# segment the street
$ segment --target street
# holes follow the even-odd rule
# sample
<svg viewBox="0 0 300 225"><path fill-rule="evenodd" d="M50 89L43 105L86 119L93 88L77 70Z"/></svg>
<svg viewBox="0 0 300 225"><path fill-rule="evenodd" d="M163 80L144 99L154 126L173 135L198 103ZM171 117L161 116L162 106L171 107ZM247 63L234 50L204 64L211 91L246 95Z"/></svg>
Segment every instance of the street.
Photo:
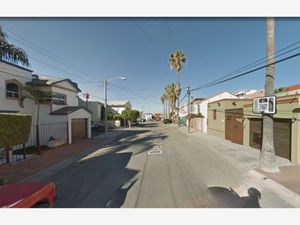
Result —
<svg viewBox="0 0 300 225"><path fill-rule="evenodd" d="M53 180L56 185L57 198L54 207L68 207L72 208L81 207L113 208L118 207L140 208L187 207L229 207L233 208L240 207L293 207L269 188L261 184L259 180L249 176L248 172L253 170L256 164L256 159L244 153L238 153L238 159L240 163L233 161L237 154L236 148L241 146L204 134L199 137L192 134L183 133L183 128L178 128L176 124L169 125L153 122L149 122L142 125L125 130L121 135L104 146L84 156L48 177L44 177L43 180ZM227 149L226 155L220 153L220 149Z"/></svg>

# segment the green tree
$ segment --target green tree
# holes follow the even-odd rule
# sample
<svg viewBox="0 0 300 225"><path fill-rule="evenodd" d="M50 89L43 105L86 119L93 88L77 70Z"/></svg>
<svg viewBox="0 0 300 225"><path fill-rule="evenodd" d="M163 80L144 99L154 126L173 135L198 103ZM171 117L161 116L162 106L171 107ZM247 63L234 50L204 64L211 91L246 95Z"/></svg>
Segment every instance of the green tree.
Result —
<svg viewBox="0 0 300 225"><path fill-rule="evenodd" d="M166 100L167 98L170 104L171 117L174 119L172 120L174 120L176 104L176 100L178 97L178 93L176 88L176 84L174 83L170 83L172 84L168 84L165 88Z"/></svg>
<svg viewBox="0 0 300 225"><path fill-rule="evenodd" d="M36 126L36 135L37 153L40 154L39 131L39 123L40 109L40 105L44 103L48 103L50 102L52 97L52 93L50 92L42 91L40 86L32 84L33 85L29 85L22 87L22 92L21 97L19 101L19 105L23 108L24 108L24 101L26 98L31 99L36 103L37 107Z"/></svg>
<svg viewBox="0 0 300 225"><path fill-rule="evenodd" d="M263 114L263 136L261 154L260 160L262 169L271 172L278 171L276 164L276 160L274 146L273 123L273 116L271 115ZM272 64L275 62L275 58L273 57L275 53L275 18L266 18L266 36L267 40L266 46L267 62L265 84L265 96L269 96L273 95L274 91L275 64ZM273 65L267 65L271 64Z"/></svg>
<svg viewBox="0 0 300 225"><path fill-rule="evenodd" d="M123 110L121 114L121 115L124 119L128 121L128 124L131 129L131 123L135 120L140 117L140 112L136 110L132 110L128 108L124 110Z"/></svg>
<svg viewBox="0 0 300 225"><path fill-rule="evenodd" d="M0 59L8 61L14 63L19 63L19 61L22 65L29 66L28 56L27 55L25 51L21 48L17 47L12 44L11 44L8 42L6 33L3 30L1 26L0 27Z"/></svg>
<svg viewBox="0 0 300 225"><path fill-rule="evenodd" d="M184 52L179 50L177 50L172 53L169 58L169 62L170 68L174 70L176 72L177 78L176 88L177 108L177 113L178 125L180 125L179 114L179 99L181 91L180 87L179 76L182 69L186 61L186 56ZM176 106L176 103L175 104Z"/></svg>
<svg viewBox="0 0 300 225"><path fill-rule="evenodd" d="M165 119L166 117L166 97L167 99L165 92L160 98L161 102L163 106L163 113Z"/></svg>

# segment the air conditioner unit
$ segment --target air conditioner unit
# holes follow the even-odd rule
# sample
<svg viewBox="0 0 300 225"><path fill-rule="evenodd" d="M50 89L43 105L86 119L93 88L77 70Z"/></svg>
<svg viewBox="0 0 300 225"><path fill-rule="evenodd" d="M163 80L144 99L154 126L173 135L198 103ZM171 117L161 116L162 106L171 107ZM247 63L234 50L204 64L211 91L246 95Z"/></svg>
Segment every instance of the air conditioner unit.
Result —
<svg viewBox="0 0 300 225"><path fill-rule="evenodd" d="M254 98L253 100L253 104L252 109L253 113L260 114L275 114L276 112L276 96L266 96L268 97L264 97Z"/></svg>

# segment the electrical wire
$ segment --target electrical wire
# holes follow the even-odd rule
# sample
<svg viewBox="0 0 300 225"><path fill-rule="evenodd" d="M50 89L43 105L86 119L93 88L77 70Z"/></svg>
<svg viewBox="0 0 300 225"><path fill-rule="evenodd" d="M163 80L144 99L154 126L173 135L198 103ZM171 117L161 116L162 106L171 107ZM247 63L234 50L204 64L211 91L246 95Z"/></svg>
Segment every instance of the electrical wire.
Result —
<svg viewBox="0 0 300 225"><path fill-rule="evenodd" d="M243 73L241 74L236 75L220 81L206 85L201 86L197 88L192 89L190 90L191 92L194 91L204 88L205 88L217 85L221 83L222 83L238 78L249 74L257 71L267 67L273 65L286 61L299 56L300 54L300 53L297 53L295 54L282 59L257 68L251 70Z"/></svg>

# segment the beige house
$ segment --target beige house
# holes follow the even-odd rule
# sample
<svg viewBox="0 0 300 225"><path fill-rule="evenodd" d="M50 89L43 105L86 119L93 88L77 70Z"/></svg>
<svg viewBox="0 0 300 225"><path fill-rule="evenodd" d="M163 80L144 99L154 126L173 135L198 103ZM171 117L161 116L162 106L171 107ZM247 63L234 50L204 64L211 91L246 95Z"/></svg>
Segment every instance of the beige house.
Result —
<svg viewBox="0 0 300 225"><path fill-rule="evenodd" d="M293 95L283 96L277 97L277 112L274 116L274 143L275 151L276 155L289 159L292 163L299 164L300 162L300 104L299 106L300 98L300 94ZM260 149L262 140L262 118L260 114L252 114L252 103L244 105L244 116L245 118L244 123L243 144L255 148Z"/></svg>
<svg viewBox="0 0 300 225"><path fill-rule="evenodd" d="M252 99L225 99L208 104L208 134L214 135L231 141L234 143L241 144L255 148L260 149L262 140L262 118L260 114L254 114L252 111ZM277 98L277 112L274 116L274 146L276 155L289 159L293 164L300 164L300 104L299 106L300 98L300 94L296 95L281 96Z"/></svg>
<svg viewBox="0 0 300 225"><path fill-rule="evenodd" d="M252 100L248 99L222 99L208 104L208 134L214 135L223 138L230 140L235 143L243 144L243 129L244 131L243 122L243 108L245 104L251 103Z"/></svg>

